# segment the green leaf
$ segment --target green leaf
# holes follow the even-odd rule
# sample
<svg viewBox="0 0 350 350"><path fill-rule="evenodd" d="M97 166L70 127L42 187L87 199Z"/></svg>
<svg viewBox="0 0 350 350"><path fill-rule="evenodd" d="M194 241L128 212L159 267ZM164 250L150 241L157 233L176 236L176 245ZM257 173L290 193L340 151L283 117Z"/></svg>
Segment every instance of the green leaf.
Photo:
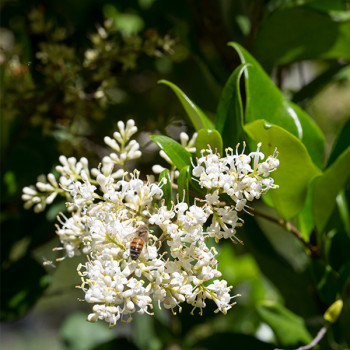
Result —
<svg viewBox="0 0 350 350"><path fill-rule="evenodd" d="M172 185L170 175L170 171L167 169L166 169L162 171L159 176L159 183L163 182L162 189L163 193L163 197L169 211L172 206ZM166 180L166 183L164 183L164 180Z"/></svg>
<svg viewBox="0 0 350 350"><path fill-rule="evenodd" d="M137 345L137 349L159 349L159 343L159 339L157 342L157 338L155 334L155 325L153 317L142 317L143 315L137 315L134 319L132 338L135 345ZM119 349L129 349L128 345L127 347L121 347L111 348L116 350ZM132 347L129 348L132 349Z"/></svg>
<svg viewBox="0 0 350 350"><path fill-rule="evenodd" d="M246 106L245 123L249 123L261 118L285 129L298 138L303 142L315 164L320 167L322 166L324 154L324 137L320 129L306 113L296 105L286 99L278 88L274 84L255 59L242 47L236 43L229 43L235 49L239 55L242 63L250 63L245 72L246 98Z"/></svg>
<svg viewBox="0 0 350 350"><path fill-rule="evenodd" d="M257 306L257 311L263 321L267 323L273 330L276 336L277 340L280 345L285 346L294 345L300 342L305 344L309 343L313 339L305 326L303 319L292 312L286 308L282 305L274 302L266 302L262 304Z"/></svg>
<svg viewBox="0 0 350 350"><path fill-rule="evenodd" d="M160 135L152 135L151 138L167 155L172 161L179 170L186 166L191 164L190 160L191 154L183 147L179 143L172 139L166 136Z"/></svg>
<svg viewBox="0 0 350 350"><path fill-rule="evenodd" d="M349 138L350 132L350 118L343 126L338 134L336 139L333 144L331 153L327 163L327 167L334 163L334 162L343 151L350 146L350 136Z"/></svg>
<svg viewBox="0 0 350 350"><path fill-rule="evenodd" d="M180 201L186 200L184 201L187 203L189 203L189 191L190 171L190 166L185 166L187 167L182 168L180 172L180 174L177 181L178 187L178 192ZM185 193L185 198L184 195L184 191Z"/></svg>
<svg viewBox="0 0 350 350"><path fill-rule="evenodd" d="M315 59L337 59L342 58L346 60L350 58L350 29L349 12L346 17L346 11L341 11L334 12L336 20L329 15L304 6L286 8L275 11L262 23L257 34L253 49L253 53L269 72L274 65L285 65L297 61Z"/></svg>
<svg viewBox="0 0 350 350"><path fill-rule="evenodd" d="M214 129L214 125L211 121L200 108L193 103L189 98L179 87L172 83L166 80L161 80L157 83L168 85L176 95L180 101L192 123L194 127L197 131L203 128Z"/></svg>
<svg viewBox="0 0 350 350"><path fill-rule="evenodd" d="M297 221L298 227L305 241L309 241L310 240L310 236L315 225L313 216L312 211L312 203L313 189L316 179L315 177L310 183L308 188L307 190L307 194L305 204L303 208L299 214L298 213Z"/></svg>
<svg viewBox="0 0 350 350"><path fill-rule="evenodd" d="M271 196L277 211L282 218L288 220L294 217L301 211L304 206L308 187L312 179L316 176L320 174L320 170L313 163L305 147L300 140L284 129L275 125L270 125L262 120L257 120L244 126L248 135L256 142L262 142L261 150L266 156L272 154L277 146L279 154L278 158L280 162L280 166L271 174L279 188L271 191Z"/></svg>
<svg viewBox="0 0 350 350"><path fill-rule="evenodd" d="M87 314L80 312L76 312L67 317L63 324L61 328L61 334L66 346L64 347L68 350L80 350L91 349L92 347L102 343L104 343L116 337L116 334L103 324L98 322L93 324L86 321Z"/></svg>
<svg viewBox="0 0 350 350"><path fill-rule="evenodd" d="M312 203L314 218L316 226L319 232L323 231L332 212L336 203L336 197L340 191L344 186L350 175L350 145L332 164L329 168L327 168L323 175L317 179L314 187Z"/></svg>
<svg viewBox="0 0 350 350"><path fill-rule="evenodd" d="M195 144L196 146L196 154L199 158L201 155L200 151L204 149L208 149L208 145L210 145L212 150L215 152L215 150L222 155L223 149L223 142L220 133L216 130L204 129L200 129L198 133Z"/></svg>
<svg viewBox="0 0 350 350"><path fill-rule="evenodd" d="M247 64L242 64L236 68L227 81L223 90L220 98L217 110L216 129L221 133L225 147L233 146L234 145L245 140L243 125L243 110L240 89L240 81L242 74L247 67Z"/></svg>

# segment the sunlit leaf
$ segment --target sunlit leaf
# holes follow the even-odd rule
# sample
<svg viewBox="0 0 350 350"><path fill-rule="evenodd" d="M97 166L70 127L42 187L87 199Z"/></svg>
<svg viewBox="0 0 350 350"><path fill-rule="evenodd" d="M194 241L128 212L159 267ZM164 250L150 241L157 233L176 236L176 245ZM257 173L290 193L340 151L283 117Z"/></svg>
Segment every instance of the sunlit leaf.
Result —
<svg viewBox="0 0 350 350"><path fill-rule="evenodd" d="M246 124L258 119L262 119L279 126L283 128L301 140L306 147L312 159L317 166L322 167L324 154L324 137L320 129L306 113L296 105L286 99L278 88L276 87L257 61L242 47L236 43L229 43L235 49L239 55L242 63L251 63L245 70L246 101L245 122Z"/></svg>
<svg viewBox="0 0 350 350"><path fill-rule="evenodd" d="M199 130L199 131L197 136L195 146L196 144L196 154L199 158L201 155L200 151L204 149L208 149L208 144L214 152L216 151L222 155L223 149L223 142L220 134L217 130L203 129Z"/></svg>
<svg viewBox="0 0 350 350"><path fill-rule="evenodd" d="M281 164L276 171L272 173L275 183L279 185L279 188L271 191L271 196L277 211L281 217L288 220L296 216L304 206L308 187L312 179L321 173L319 169L313 163L305 147L298 138L279 126L269 124L262 120L257 120L244 126L247 133L256 143L262 142L261 150L266 156L274 153L276 146L279 153L278 158Z"/></svg>
<svg viewBox="0 0 350 350"><path fill-rule="evenodd" d="M213 129L215 128L214 124L211 121L200 108L193 103L189 98L179 87L172 83L166 80L160 80L158 83L164 84L170 87L176 95L180 101L192 123L194 127L197 131L204 128Z"/></svg>
<svg viewBox="0 0 350 350"><path fill-rule="evenodd" d="M177 142L170 138L166 136L160 135L152 135L151 138L168 156L176 166L180 170L187 165L189 165L192 163L190 161L191 155L188 151Z"/></svg>

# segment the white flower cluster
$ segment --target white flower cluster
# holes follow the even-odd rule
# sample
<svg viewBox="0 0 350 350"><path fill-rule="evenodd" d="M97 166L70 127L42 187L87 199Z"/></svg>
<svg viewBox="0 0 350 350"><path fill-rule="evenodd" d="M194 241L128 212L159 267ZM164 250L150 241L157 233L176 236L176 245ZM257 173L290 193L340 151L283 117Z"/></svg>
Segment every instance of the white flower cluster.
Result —
<svg viewBox="0 0 350 350"><path fill-rule="evenodd" d="M263 162L259 163L259 161L264 159L264 154L260 151L261 143L258 144L256 152L252 152L248 155L244 154L245 148L244 142L242 153L238 154L239 143L234 154L231 148L226 149L226 157L221 157L210 149L201 151L202 156L197 161L197 166L192 161L193 173L201 187L207 189L206 201L211 207L212 223L207 229L209 235L215 237L216 240L223 238L237 239L235 236L235 228L241 225L237 212L239 212L245 208L247 201L252 201L260 198L261 194L265 193L270 189L278 188L273 179L268 175L279 166L279 162L277 158L278 153L275 151L274 155L270 156ZM221 194L227 194L232 200L234 204L220 207L219 203ZM250 165L253 161L253 167Z"/></svg>
<svg viewBox="0 0 350 350"><path fill-rule="evenodd" d="M71 194L74 187L83 185L79 181L82 177L86 178L94 184L97 184L96 180L91 179L91 175L97 177L101 172L110 174L114 178L121 178L125 171L125 163L130 160L136 159L142 156L139 150L139 144L134 140L129 139L138 131L134 121L131 119L125 124L119 120L118 125L119 131L113 134L114 139L105 136L105 143L114 150L118 152L118 154L114 152L103 158L101 170L97 169L91 169L91 174L89 169L88 160L83 156L79 161L74 157L68 158L62 155L59 158L61 165L56 166L56 170L60 175L58 182L53 174L40 175L36 184L23 188L23 193L22 198L25 202L24 208L29 209L33 206L36 213L44 211L46 206L51 204L58 194L66 198L68 203L72 203L72 198ZM85 191L89 191L87 185L84 185ZM114 170L115 165L119 165L119 169Z"/></svg>
<svg viewBox="0 0 350 350"><path fill-rule="evenodd" d="M102 164L98 169L89 170L85 158L77 162L72 159L60 158L62 165L56 168L61 175L59 188L51 173L48 178L51 188L36 184L37 189L31 188L33 192L40 190L42 195L30 194L28 188L24 189L23 199L28 203L36 203L34 198L44 198L43 193L55 193L64 190L69 200L68 206L73 213L69 219L62 214L57 225L57 232L67 256L71 257L82 252L88 256L86 263L77 267L82 282L80 288L85 292L85 301L94 305L87 320L94 322L99 319L107 321L112 328L119 320L130 321L134 312L152 314L153 302L174 312L178 308L180 312L183 301L193 306L192 313L197 307L201 315L209 298L217 305L216 312L226 313L235 303L225 280L220 280L221 274L217 269L216 250L207 246L207 238L214 237L216 241L222 238L235 239L236 228L243 223L236 213L243 209L247 200L251 201L270 189L277 187L268 176L278 165L277 155L271 156L264 162L258 163L263 157L259 144L257 151L246 155L227 150L226 157L222 157L207 149L193 166L193 175L207 192L203 199L196 199L192 205L179 200L169 208L162 199L164 182L152 183L150 178L143 182L137 169L130 173L124 171L125 162L140 156L138 142L129 139L138 130L130 119L126 124L119 122L119 132L114 133L114 139L106 138L105 142L119 154L113 153L103 159ZM233 203L222 203L221 194L228 195ZM122 166L122 171L114 169L116 164Z"/></svg>

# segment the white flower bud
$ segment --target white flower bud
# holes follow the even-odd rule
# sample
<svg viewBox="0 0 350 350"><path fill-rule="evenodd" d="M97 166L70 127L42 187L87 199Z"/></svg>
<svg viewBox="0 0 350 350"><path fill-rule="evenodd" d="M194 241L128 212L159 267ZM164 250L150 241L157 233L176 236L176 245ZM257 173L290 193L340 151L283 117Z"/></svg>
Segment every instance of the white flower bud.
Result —
<svg viewBox="0 0 350 350"><path fill-rule="evenodd" d="M90 313L87 318L87 321L92 322L96 322L98 319L98 314L94 313Z"/></svg>
<svg viewBox="0 0 350 350"><path fill-rule="evenodd" d="M166 169L160 165L157 164L152 166L152 170L155 174L159 174L164 170Z"/></svg>
<svg viewBox="0 0 350 350"><path fill-rule="evenodd" d="M36 195L38 193L34 188L30 187L24 187L23 189L23 193L24 193L31 196Z"/></svg>
<svg viewBox="0 0 350 350"><path fill-rule="evenodd" d="M57 192L52 192L46 199L46 204L51 205L49 204L53 204L52 203L56 197L57 196Z"/></svg>

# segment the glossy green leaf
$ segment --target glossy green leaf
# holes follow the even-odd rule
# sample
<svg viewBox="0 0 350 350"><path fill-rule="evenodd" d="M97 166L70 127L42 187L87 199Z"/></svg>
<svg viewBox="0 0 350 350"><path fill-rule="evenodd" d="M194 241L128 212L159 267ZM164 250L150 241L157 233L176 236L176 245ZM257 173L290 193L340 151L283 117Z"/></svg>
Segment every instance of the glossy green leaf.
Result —
<svg viewBox="0 0 350 350"><path fill-rule="evenodd" d="M337 136L336 140L334 141L331 153L327 163L327 167L334 163L334 162L343 151L350 146L350 118L343 126L341 130Z"/></svg>
<svg viewBox="0 0 350 350"><path fill-rule="evenodd" d="M172 206L172 185L170 175L170 171L167 169L166 169L162 171L159 176L159 183L163 182L162 183L163 198L165 199L165 202L169 211Z"/></svg>
<svg viewBox="0 0 350 350"><path fill-rule="evenodd" d="M336 197L350 176L350 145L334 162L329 168L327 168L324 174L316 180L313 193L313 203L312 203L314 218L316 226L319 232L322 232L333 210L336 203Z"/></svg>
<svg viewBox="0 0 350 350"><path fill-rule="evenodd" d="M183 200L187 203L189 203L189 191L190 171L190 166L186 166L181 169L179 176L177 180L178 188L178 192L180 201L184 201Z"/></svg>
<svg viewBox="0 0 350 350"><path fill-rule="evenodd" d="M205 129L201 129L198 133L195 144L196 146L196 154L199 158L201 155L200 151L204 149L208 149L208 145L210 145L211 149L215 152L215 150L222 155L223 149L223 142L220 133L216 130Z"/></svg>
<svg viewBox="0 0 350 350"><path fill-rule="evenodd" d="M242 75L248 64L242 64L236 68L227 81L223 90L220 98L217 110L216 129L221 133L225 147L231 147L245 140L243 125L243 110L240 89L240 80Z"/></svg>
<svg viewBox="0 0 350 350"><path fill-rule="evenodd" d="M158 83L164 84L171 88L176 95L180 101L192 123L194 127L197 131L203 128L214 129L214 125L211 121L200 108L193 103L189 98L179 87L172 83L166 80L160 80Z"/></svg>
<svg viewBox="0 0 350 350"><path fill-rule="evenodd" d="M283 65L297 61L315 59L337 59L341 58L346 59L350 58L350 24L349 17L345 11L334 13L338 18L333 18L329 15L305 6L297 6L278 10L273 12L261 25L254 44L253 53L265 68L270 71L272 67L278 64Z"/></svg>
<svg viewBox="0 0 350 350"><path fill-rule="evenodd" d="M262 142L261 150L266 156L273 154L276 146L279 153L278 158L281 164L276 171L272 173L275 183L279 185L279 188L271 191L271 196L277 211L282 218L288 220L294 217L301 211L304 206L308 187L312 179L321 173L319 169L313 163L305 147L298 138L279 126L267 124L264 120L257 120L244 126L247 133L256 143Z"/></svg>
<svg viewBox="0 0 350 350"><path fill-rule="evenodd" d="M242 63L250 63L245 72L246 98L246 104L245 123L249 123L261 118L285 129L301 140L306 147L312 159L317 166L322 167L324 154L324 137L320 129L306 113L296 105L286 99L278 88L276 87L257 61L243 48L238 43L230 43L236 50L240 57Z"/></svg>
<svg viewBox="0 0 350 350"><path fill-rule="evenodd" d="M309 343L313 339L305 326L303 319L292 312L279 303L271 302L266 302L262 304L257 306L257 311L263 321L267 323L273 330L277 339L278 343L283 346L293 345L297 344L301 342L305 344Z"/></svg>
<svg viewBox="0 0 350 350"><path fill-rule="evenodd" d="M170 158L177 168L181 170L184 167L191 164L190 160L191 154L183 147L179 143L172 139L166 136L160 135L152 135L151 138L168 156Z"/></svg>

